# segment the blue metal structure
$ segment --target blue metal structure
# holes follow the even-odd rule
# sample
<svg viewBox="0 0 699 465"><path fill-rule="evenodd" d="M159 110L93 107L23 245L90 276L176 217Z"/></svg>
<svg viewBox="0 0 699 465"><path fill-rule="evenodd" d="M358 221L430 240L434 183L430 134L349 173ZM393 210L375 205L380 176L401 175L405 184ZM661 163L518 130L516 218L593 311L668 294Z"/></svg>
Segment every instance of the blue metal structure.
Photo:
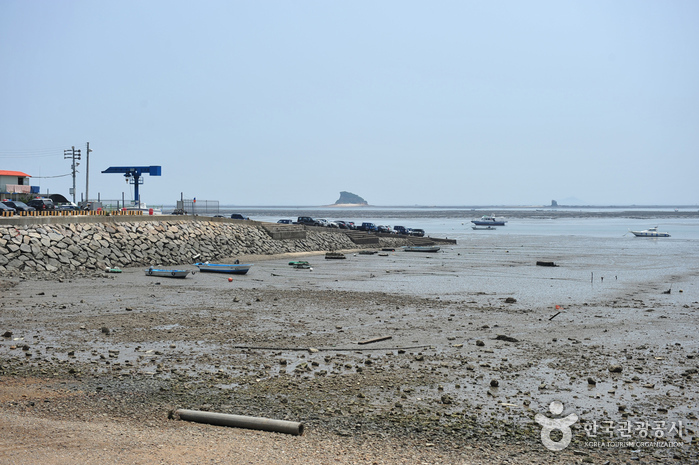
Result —
<svg viewBox="0 0 699 465"><path fill-rule="evenodd" d="M134 184L134 199L137 205L140 206L140 200L139 185L143 183L142 175L146 173L152 176L161 176L161 166L142 166L138 167L110 167L106 170L102 171L102 173L108 173L115 174L113 173L123 174L130 184Z"/></svg>

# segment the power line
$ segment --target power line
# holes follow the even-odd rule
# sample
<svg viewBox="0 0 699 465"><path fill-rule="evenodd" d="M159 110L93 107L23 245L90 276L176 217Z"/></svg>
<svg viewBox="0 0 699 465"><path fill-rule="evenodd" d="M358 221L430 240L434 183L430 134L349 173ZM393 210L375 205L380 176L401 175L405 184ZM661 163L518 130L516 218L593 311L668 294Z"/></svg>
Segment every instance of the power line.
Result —
<svg viewBox="0 0 699 465"><path fill-rule="evenodd" d="M2 155L0 151L0 153L0 158L5 159L17 159L38 158L46 158L50 157L57 156L57 154L43 155Z"/></svg>
<svg viewBox="0 0 699 465"><path fill-rule="evenodd" d="M30 176L34 179L35 178L43 179L50 178L56 178L70 176L73 174L71 173L67 173L67 174L52 176Z"/></svg>
<svg viewBox="0 0 699 465"><path fill-rule="evenodd" d="M58 147L52 148L28 149L11 150L9 149L0 149L0 158L36 158L56 156L60 156L63 149Z"/></svg>

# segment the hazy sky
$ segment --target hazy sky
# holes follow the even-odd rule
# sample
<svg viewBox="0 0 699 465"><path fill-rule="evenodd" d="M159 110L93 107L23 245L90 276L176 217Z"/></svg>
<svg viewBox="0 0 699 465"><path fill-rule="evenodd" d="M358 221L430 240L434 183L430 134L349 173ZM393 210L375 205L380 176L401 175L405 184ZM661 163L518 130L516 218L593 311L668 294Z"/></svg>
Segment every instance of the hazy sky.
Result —
<svg viewBox="0 0 699 465"><path fill-rule="evenodd" d="M90 198L131 199L134 194L121 175L100 173L110 166L162 165L162 177L145 177L141 192L144 203L173 204L180 196L240 205L320 205L334 203L342 189L360 195L373 205L542 205L573 198L585 204L699 204L699 3L693 0L615 1L272 1L78 1L0 0L0 169L23 171L35 177L32 184L67 196L71 180L70 166L62 151L90 143ZM77 193L85 193L85 161L79 167Z"/></svg>

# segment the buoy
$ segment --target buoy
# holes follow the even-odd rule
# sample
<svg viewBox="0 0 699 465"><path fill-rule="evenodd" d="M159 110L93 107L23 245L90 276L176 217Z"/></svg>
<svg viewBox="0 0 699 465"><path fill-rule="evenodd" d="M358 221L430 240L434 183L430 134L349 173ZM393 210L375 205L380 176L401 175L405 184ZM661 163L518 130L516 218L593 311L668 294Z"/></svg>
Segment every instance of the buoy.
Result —
<svg viewBox="0 0 699 465"><path fill-rule="evenodd" d="M231 278L230 276L228 279L229 282L232 282L233 280L232 276Z"/></svg>

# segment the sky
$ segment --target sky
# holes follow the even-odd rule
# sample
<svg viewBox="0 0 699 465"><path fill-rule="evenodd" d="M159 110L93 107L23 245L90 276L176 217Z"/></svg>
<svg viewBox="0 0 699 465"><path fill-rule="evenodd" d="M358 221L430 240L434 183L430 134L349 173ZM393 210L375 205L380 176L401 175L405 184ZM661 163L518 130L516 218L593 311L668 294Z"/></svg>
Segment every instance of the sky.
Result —
<svg viewBox="0 0 699 465"><path fill-rule="evenodd" d="M404 0L334 2L322 1L153 0L143 1L0 0L0 169L26 172L43 192L69 194L71 163L63 154L73 146L82 150L76 183L78 201L85 193L85 145L90 142L89 198L133 200L133 189L122 175L100 173L111 166L162 166L162 177L144 176L140 200L150 205L171 205L181 198L219 201L221 205L280 206L315 206L335 203L342 191L353 192L376 206L549 205L553 199L560 204L611 205L699 205L699 52L699 2L691 0L414 1Z"/></svg>

